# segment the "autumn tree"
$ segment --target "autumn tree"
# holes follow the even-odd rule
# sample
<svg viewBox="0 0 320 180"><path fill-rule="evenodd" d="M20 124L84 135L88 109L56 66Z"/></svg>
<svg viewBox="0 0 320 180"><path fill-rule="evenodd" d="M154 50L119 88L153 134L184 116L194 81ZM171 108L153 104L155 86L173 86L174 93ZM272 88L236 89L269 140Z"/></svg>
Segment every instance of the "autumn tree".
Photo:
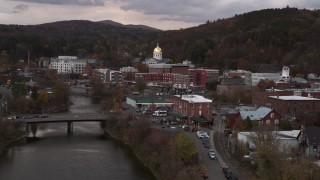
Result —
<svg viewBox="0 0 320 180"><path fill-rule="evenodd" d="M173 157L177 157L180 160L187 164L191 165L196 163L195 161L194 163L196 156L197 158L198 151L193 141L187 137L186 133L182 132L181 132L177 134L177 136L170 142L172 153L174 154Z"/></svg>
<svg viewBox="0 0 320 180"><path fill-rule="evenodd" d="M134 91L136 91L140 93L141 95L143 93L146 88L147 87L146 82L145 82L142 80L138 80L134 86Z"/></svg>
<svg viewBox="0 0 320 180"><path fill-rule="evenodd" d="M69 93L70 95L69 87L68 85L62 82L57 82L54 86L52 90L53 92L53 99L55 104L54 105L61 111L67 110L67 109L69 105Z"/></svg>
<svg viewBox="0 0 320 180"><path fill-rule="evenodd" d="M272 88L273 87L275 87L275 83L271 80L260 80L256 87L259 89L257 90L261 90L261 91Z"/></svg>

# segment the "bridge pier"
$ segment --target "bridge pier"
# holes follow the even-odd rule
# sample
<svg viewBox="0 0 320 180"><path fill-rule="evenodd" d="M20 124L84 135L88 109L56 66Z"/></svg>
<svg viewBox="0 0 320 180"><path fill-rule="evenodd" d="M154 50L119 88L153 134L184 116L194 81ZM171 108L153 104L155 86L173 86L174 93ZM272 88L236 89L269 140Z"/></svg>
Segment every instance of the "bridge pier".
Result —
<svg viewBox="0 0 320 180"><path fill-rule="evenodd" d="M67 125L67 129L68 135L72 135L73 133L73 122L68 122Z"/></svg>
<svg viewBox="0 0 320 180"><path fill-rule="evenodd" d="M26 130L25 128L26 133L29 133L29 127L28 123L25 123L25 126Z"/></svg>

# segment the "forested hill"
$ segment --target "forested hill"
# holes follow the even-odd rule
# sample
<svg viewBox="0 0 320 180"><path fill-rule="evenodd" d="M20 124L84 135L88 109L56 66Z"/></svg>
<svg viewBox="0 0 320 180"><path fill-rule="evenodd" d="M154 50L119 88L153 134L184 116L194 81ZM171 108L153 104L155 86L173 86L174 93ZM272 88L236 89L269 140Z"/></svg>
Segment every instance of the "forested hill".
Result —
<svg viewBox="0 0 320 180"><path fill-rule="evenodd" d="M125 53L140 52L141 48L149 46L150 38L155 39L159 31L155 31L155 29L150 30L146 28L130 27L122 27L96 22L80 20L73 20L71 21L64 21L49 23L38 25L30 25L26 26L20 25L0 25L0 51L3 56L3 53L10 62L17 62L18 59L27 59L27 51L29 50L31 55L31 59L36 59L42 56L51 57L62 55L74 55L82 57L93 57L102 60L106 59L115 61ZM138 54L132 54L132 56L136 56Z"/></svg>
<svg viewBox="0 0 320 180"><path fill-rule="evenodd" d="M225 19L218 20L195 27L173 31L156 31L143 28L135 28L116 26L99 22L83 21L65 21L32 26L0 25L0 52L12 61L20 59L26 59L28 48L33 58L43 56L74 55L83 56L88 56L103 60L114 60L124 65L129 63L130 59L139 56L143 58L152 56L153 49L158 41L164 53L163 57L169 57L178 62L188 59L195 63L222 70L227 68L232 69L245 69L253 71L268 71L273 69L279 71L283 65L294 65L291 69L293 73L320 72L320 10L301 10L294 8L286 8L282 9L269 9L251 12ZM124 58L124 51L130 55Z"/></svg>
<svg viewBox="0 0 320 180"><path fill-rule="evenodd" d="M296 65L291 68L293 73L315 72L320 73L320 11L299 10L295 8L286 8L282 9L271 9L256 11L235 16L231 18L206 23L197 27L176 31L167 31L158 39L166 54L177 59L189 59L197 63L206 65L210 67L222 69L228 68L233 69L246 69L254 71L268 71L273 69L279 71L282 65Z"/></svg>

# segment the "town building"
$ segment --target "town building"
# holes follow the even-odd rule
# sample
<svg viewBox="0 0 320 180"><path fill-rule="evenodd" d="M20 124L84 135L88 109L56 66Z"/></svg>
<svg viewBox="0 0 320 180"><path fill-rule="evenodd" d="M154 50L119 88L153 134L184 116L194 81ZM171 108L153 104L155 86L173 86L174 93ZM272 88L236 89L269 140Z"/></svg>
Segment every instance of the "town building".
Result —
<svg viewBox="0 0 320 180"><path fill-rule="evenodd" d="M202 69L189 69L190 86L193 88L195 88L204 89L206 85L207 79L206 79L207 77L206 72L207 74L206 70Z"/></svg>
<svg viewBox="0 0 320 180"><path fill-rule="evenodd" d="M308 127L303 128L305 129L301 129L305 132L303 132L302 142L305 143L305 155L311 159L319 159L320 155L320 127L312 126Z"/></svg>
<svg viewBox="0 0 320 180"><path fill-rule="evenodd" d="M122 75L124 81L125 80L130 80L130 81L134 80L135 76L135 73L138 73L138 71L135 67L127 66L129 67L124 67L120 68L120 71Z"/></svg>
<svg viewBox="0 0 320 180"><path fill-rule="evenodd" d="M218 85L217 86L217 92L219 95L232 96L233 96L235 92L241 90L245 90L246 85L245 84L243 79L241 78L224 78L220 80L220 84Z"/></svg>
<svg viewBox="0 0 320 180"><path fill-rule="evenodd" d="M252 86L257 86L260 81L263 80L267 81L271 81L275 82L280 79L281 75L280 73L252 73L251 76L252 80L251 83L252 81Z"/></svg>
<svg viewBox="0 0 320 180"><path fill-rule="evenodd" d="M273 109L265 107L261 107L256 110L250 111L243 110L245 111L239 111L239 113L241 120L246 120L255 121L257 125L261 126L262 125L268 125L273 126L277 131L279 123L282 117L278 112Z"/></svg>
<svg viewBox="0 0 320 180"><path fill-rule="evenodd" d="M146 96L134 95L130 95L126 97L126 103L131 106L137 108L143 108L147 109L152 107L153 106L156 108L171 108L173 105L173 100L171 96L159 95Z"/></svg>
<svg viewBox="0 0 320 180"><path fill-rule="evenodd" d="M117 84L122 83L122 75L120 71L118 71L107 69L94 69L92 73L92 74L93 79L99 79L104 83L108 83Z"/></svg>
<svg viewBox="0 0 320 180"><path fill-rule="evenodd" d="M259 133L273 133L271 134L275 139L275 141L278 141L279 148L284 149L282 150L293 149L298 149L300 141L299 142L299 137L301 134L301 130L293 130L289 131L278 131L262 132ZM248 145L248 146L250 150L254 150L255 149L255 145L253 142L252 138L254 138L258 136L259 132L238 132L237 135L238 142L241 143Z"/></svg>
<svg viewBox="0 0 320 180"><path fill-rule="evenodd" d="M207 125L212 125L213 122L212 117L212 100L202 97L204 96L196 95L174 95L173 98L173 114L178 120L183 121L186 123L198 126L202 124ZM185 118L183 117L187 117L187 119Z"/></svg>
<svg viewBox="0 0 320 180"><path fill-rule="evenodd" d="M74 56L59 56L56 58L51 58L51 61L49 65L49 69L56 69L58 74L83 74L85 66L88 63L94 63L97 61L94 59L78 59L78 57Z"/></svg>
<svg viewBox="0 0 320 180"><path fill-rule="evenodd" d="M267 100L267 104L269 104L271 109L272 108L274 109L282 115L294 115L298 113L311 112L319 112L320 110L320 99L310 97L296 96L269 96Z"/></svg>

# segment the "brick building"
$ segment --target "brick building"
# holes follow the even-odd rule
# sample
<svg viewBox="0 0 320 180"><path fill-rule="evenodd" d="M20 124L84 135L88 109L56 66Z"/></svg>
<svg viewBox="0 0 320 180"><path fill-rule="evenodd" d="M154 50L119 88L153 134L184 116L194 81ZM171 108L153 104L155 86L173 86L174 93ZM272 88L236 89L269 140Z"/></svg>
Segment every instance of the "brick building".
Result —
<svg viewBox="0 0 320 180"><path fill-rule="evenodd" d="M310 112L316 112L320 111L320 99L308 97L298 96L269 96L267 100L267 103L271 105L269 106L274 109L282 115L293 115L297 113Z"/></svg>
<svg viewBox="0 0 320 180"><path fill-rule="evenodd" d="M223 80L222 78L219 85L217 85L217 93L221 95L230 96L232 96L236 91L241 90L245 90L246 85L245 84L243 79L239 78L224 78Z"/></svg>
<svg viewBox="0 0 320 180"><path fill-rule="evenodd" d="M188 117L188 121L184 123L186 123L191 124L197 126L201 124L207 124L205 125L211 124L212 126L212 100L204 98L203 96L195 95L175 95L173 98L173 105L174 115L176 115L179 117L187 116Z"/></svg>
<svg viewBox="0 0 320 180"><path fill-rule="evenodd" d="M206 71L203 69L189 69L190 86L197 88L205 88L206 82L207 82L206 77Z"/></svg>
<svg viewBox="0 0 320 180"><path fill-rule="evenodd" d="M293 95L293 91L277 90L273 89L269 89L265 91L252 91L252 105L256 107L267 106L265 107L270 107L270 104L267 103L267 100L269 96L289 96Z"/></svg>

